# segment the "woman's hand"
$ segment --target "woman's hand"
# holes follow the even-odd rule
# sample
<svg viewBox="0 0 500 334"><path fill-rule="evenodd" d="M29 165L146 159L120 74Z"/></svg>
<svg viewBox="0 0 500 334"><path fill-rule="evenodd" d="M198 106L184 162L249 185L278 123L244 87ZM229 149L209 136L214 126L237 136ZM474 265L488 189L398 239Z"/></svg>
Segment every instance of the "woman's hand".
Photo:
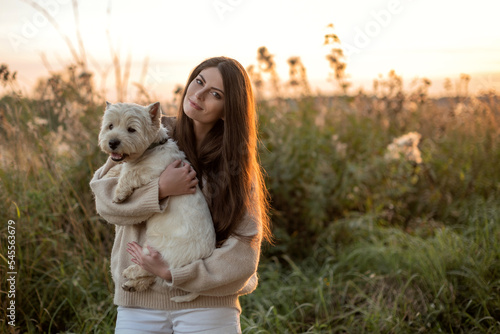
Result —
<svg viewBox="0 0 500 334"><path fill-rule="evenodd" d="M141 267L145 270L171 283L172 279L171 272L170 272L168 264L163 260L160 253L155 249L149 246L146 247L149 251L149 254L145 254L141 246L135 242L127 243L128 246L127 251L132 257L131 261Z"/></svg>
<svg viewBox="0 0 500 334"><path fill-rule="evenodd" d="M178 160L167 166L160 176L159 181L159 198L160 200L170 196L189 194L194 194L198 183L195 172L191 165L187 164L183 164L181 160Z"/></svg>

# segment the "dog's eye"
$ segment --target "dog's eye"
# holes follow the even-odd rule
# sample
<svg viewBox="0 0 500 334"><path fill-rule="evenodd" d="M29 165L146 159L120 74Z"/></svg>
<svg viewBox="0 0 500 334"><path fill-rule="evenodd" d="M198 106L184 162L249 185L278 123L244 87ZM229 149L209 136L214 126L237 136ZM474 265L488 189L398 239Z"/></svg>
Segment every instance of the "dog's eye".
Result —
<svg viewBox="0 0 500 334"><path fill-rule="evenodd" d="M137 131L133 128L128 128L128 132L133 133Z"/></svg>
<svg viewBox="0 0 500 334"><path fill-rule="evenodd" d="M112 130L113 128L113 124L111 124L108 126L109 130Z"/></svg>

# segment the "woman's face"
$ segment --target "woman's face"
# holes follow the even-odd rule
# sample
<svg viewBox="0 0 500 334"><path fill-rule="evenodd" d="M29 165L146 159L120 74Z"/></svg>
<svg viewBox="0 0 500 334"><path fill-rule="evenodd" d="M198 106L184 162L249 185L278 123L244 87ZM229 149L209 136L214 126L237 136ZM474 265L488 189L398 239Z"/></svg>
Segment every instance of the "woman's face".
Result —
<svg viewBox="0 0 500 334"><path fill-rule="evenodd" d="M183 102L184 113L193 120L195 124L199 125L212 127L219 119L224 119L224 90L222 76L219 70L215 67L210 67L201 71L189 85Z"/></svg>

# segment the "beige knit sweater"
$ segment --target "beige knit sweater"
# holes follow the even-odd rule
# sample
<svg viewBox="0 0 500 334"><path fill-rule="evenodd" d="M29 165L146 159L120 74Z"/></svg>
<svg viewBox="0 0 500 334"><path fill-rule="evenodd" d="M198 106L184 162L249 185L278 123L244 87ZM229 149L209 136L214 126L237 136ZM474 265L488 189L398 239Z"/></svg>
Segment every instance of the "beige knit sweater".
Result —
<svg viewBox="0 0 500 334"><path fill-rule="evenodd" d="M107 221L116 226L115 239L111 255L111 272L115 285L114 303L119 306L138 307L154 309L173 310L195 308L234 307L241 311L238 297L250 293L255 290L258 281L257 274L257 268L260 254L261 236L260 222L247 214L237 229L238 234L245 236L257 236L257 242L251 244L247 242L231 236L220 248L215 249L212 255L205 259L196 261L184 267L171 270L172 282L156 283L149 289L143 292L126 292L120 287L124 281L121 274L124 269L132 264L131 257L126 251L127 243L135 241L144 246L145 238L145 221L154 214L163 211L168 205L168 198L159 202L158 179L152 181L134 192L126 201L116 204L112 202L112 195L117 184L117 177L102 178L116 163L109 158L105 165L96 171L90 183L95 199L97 212ZM195 292L201 295L191 302L177 303L170 301L171 297L188 293Z"/></svg>

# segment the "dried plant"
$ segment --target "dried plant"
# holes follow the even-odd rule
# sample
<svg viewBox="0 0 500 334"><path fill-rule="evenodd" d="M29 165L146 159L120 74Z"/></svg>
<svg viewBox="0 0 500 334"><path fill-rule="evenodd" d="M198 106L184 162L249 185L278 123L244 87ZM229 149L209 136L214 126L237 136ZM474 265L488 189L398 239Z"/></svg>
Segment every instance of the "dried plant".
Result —
<svg viewBox="0 0 500 334"><path fill-rule="evenodd" d="M330 73L330 80L337 82L344 95L347 95L347 92L351 84L348 80L348 76L346 73L346 69L347 65L346 61L339 37L334 33L334 24L330 24L326 27L329 31L325 36L324 45L331 46L332 48L330 52L326 57L328 61L330 67L333 71L333 73Z"/></svg>
<svg viewBox="0 0 500 334"><path fill-rule="evenodd" d="M384 156L386 160L396 160L403 159L413 163L418 164L422 163L421 153L418 147L421 138L421 134L417 132L410 132L394 139L391 144L388 145L386 152Z"/></svg>
<svg viewBox="0 0 500 334"><path fill-rule="evenodd" d="M406 97L403 90L403 80L401 76L397 75L395 71L391 70L388 75L388 79L384 79L382 75L379 75L378 79L374 79L373 84L373 90L377 100L375 107L376 112L379 113L383 110L387 110L393 118L396 116L403 110L403 105L405 101Z"/></svg>
<svg viewBox="0 0 500 334"><path fill-rule="evenodd" d="M267 76L271 85L271 89L273 96L277 97L281 95L280 80L276 70L276 65L274 59L274 55L270 54L267 48L263 46L258 49L257 54L257 67L262 76Z"/></svg>
<svg viewBox="0 0 500 334"><path fill-rule="evenodd" d="M311 91L307 77L306 69L301 60L300 57L291 57L287 60L289 67L289 83L290 87L294 90L294 96L309 96L311 93Z"/></svg>

